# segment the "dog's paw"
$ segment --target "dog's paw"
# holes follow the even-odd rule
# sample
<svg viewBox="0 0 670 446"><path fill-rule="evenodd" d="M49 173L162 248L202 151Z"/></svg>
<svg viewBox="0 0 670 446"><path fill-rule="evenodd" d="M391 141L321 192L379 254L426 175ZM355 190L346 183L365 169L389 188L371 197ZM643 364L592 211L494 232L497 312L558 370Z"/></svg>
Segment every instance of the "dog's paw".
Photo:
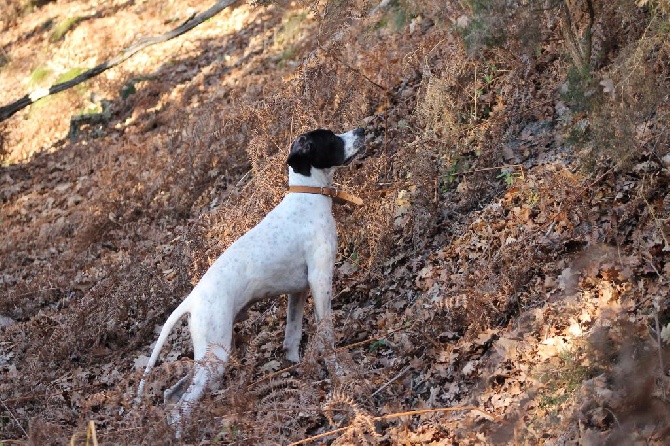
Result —
<svg viewBox="0 0 670 446"><path fill-rule="evenodd" d="M284 342L283 347L285 354L285 359L293 363L297 363L300 361L299 348L299 342L294 342L287 338Z"/></svg>
<svg viewBox="0 0 670 446"><path fill-rule="evenodd" d="M286 351L285 359L291 363L296 363L300 362L300 357L298 352L292 352Z"/></svg>

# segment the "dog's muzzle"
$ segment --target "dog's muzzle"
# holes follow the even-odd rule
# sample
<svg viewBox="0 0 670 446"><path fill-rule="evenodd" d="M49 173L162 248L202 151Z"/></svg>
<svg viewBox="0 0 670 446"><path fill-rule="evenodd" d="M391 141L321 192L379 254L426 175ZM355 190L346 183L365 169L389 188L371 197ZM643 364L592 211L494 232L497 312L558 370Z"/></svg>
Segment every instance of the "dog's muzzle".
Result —
<svg viewBox="0 0 670 446"><path fill-rule="evenodd" d="M359 127L352 131L355 138L353 145L354 153L350 156L344 160L343 165L345 166L351 163L355 157L359 154L360 150L363 146L365 141L365 129Z"/></svg>

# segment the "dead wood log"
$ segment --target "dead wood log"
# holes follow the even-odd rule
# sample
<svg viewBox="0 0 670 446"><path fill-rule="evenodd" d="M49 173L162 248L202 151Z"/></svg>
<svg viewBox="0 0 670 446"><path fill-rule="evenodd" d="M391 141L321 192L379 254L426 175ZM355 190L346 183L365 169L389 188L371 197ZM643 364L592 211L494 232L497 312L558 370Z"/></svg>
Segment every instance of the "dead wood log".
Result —
<svg viewBox="0 0 670 446"><path fill-rule="evenodd" d="M108 69L113 67L123 62L139 51L147 47L172 39L189 31L205 21L209 19L228 7L238 2L240 0L219 0L215 4L205 11L199 14L193 16L176 28L168 32L161 35L142 38L125 49L115 57L84 72L70 80L52 86L48 88L40 89L26 95L14 102L4 106L0 107L0 122L4 121L22 109L42 98L65 90L94 77Z"/></svg>

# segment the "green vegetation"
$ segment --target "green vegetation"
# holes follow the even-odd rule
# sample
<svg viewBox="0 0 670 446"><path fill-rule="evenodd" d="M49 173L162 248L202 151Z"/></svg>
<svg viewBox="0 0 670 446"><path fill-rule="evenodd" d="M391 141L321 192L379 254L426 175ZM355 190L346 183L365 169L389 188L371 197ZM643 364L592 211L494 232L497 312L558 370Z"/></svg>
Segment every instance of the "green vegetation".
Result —
<svg viewBox="0 0 670 446"><path fill-rule="evenodd" d="M38 100L30 106L30 110L25 114L25 119L31 119L38 118L40 111L59 101L60 94L45 96ZM51 70L42 66L37 68L31 73L30 84L35 87L45 87L48 83L47 81L53 74ZM86 69L77 67L68 70L58 75L52 83L53 85L69 81L86 71ZM82 97L86 93L87 89L84 84L80 84L70 90Z"/></svg>
<svg viewBox="0 0 670 446"><path fill-rule="evenodd" d="M371 353L383 348L390 348L391 344L387 341L384 339L377 339L379 340L375 340L370 344L369 351Z"/></svg>
<svg viewBox="0 0 670 446"><path fill-rule="evenodd" d="M75 67L70 69L59 75L57 77L55 80L55 84L67 82L73 79L86 71L88 69L79 67ZM81 96L85 95L88 89L84 83L81 83L73 87L73 89L77 94Z"/></svg>
<svg viewBox="0 0 670 446"><path fill-rule="evenodd" d="M307 13L295 13L289 15L283 22L281 29L275 33L274 40L274 44L277 46L281 46L285 47L294 44L298 39L302 32L302 26L307 17Z"/></svg>
<svg viewBox="0 0 670 446"><path fill-rule="evenodd" d="M516 181L523 178L523 172L517 171L512 167L509 167L501 169L501 173L496 177L501 179L506 186L510 186Z"/></svg>
<svg viewBox="0 0 670 446"><path fill-rule="evenodd" d="M71 80L78 76L86 71L86 69L85 68L75 67L77 68L72 68L61 74L56 78L55 82L56 84L61 83L63 83Z"/></svg>
<svg viewBox="0 0 670 446"><path fill-rule="evenodd" d="M34 87L39 86L44 84L47 79L52 73L51 69L44 66L39 66L32 71L30 75L29 81L29 85Z"/></svg>
<svg viewBox="0 0 670 446"><path fill-rule="evenodd" d="M574 112L583 112L590 111L597 104L597 100L599 96L597 88L597 83L593 77L589 68L583 66L581 67L574 65L568 69L566 82L560 91L561 99L567 103Z"/></svg>
<svg viewBox="0 0 670 446"><path fill-rule="evenodd" d="M156 79L156 76L150 75L145 76L140 76L133 78L129 80L123 85L119 91L119 95L122 99L126 99L137 92L136 84L145 81L151 81Z"/></svg>
<svg viewBox="0 0 670 446"><path fill-rule="evenodd" d="M546 410L553 410L570 399L581 386L583 381L592 377L594 373L594 369L583 365L575 355L573 351L563 351L558 353L561 364L558 369L541 377L540 381L545 382L545 388L540 398L539 406Z"/></svg>
<svg viewBox="0 0 670 446"><path fill-rule="evenodd" d="M0 70L9 63L10 60L9 55L3 52L0 52Z"/></svg>
<svg viewBox="0 0 670 446"><path fill-rule="evenodd" d="M294 13L289 15L284 20L281 27L274 35L274 43L275 48L280 48L281 52L279 56L278 63L280 67L284 67L287 61L292 60L296 54L296 49L295 44L299 39L303 31L303 25L307 17L307 13Z"/></svg>
<svg viewBox="0 0 670 446"><path fill-rule="evenodd" d="M62 21L57 24L51 34L50 39L51 42L56 42L62 40L66 34L76 26L83 18L79 16L75 16L73 17L69 17Z"/></svg>
<svg viewBox="0 0 670 446"><path fill-rule="evenodd" d="M414 3L402 0L392 0L388 3L386 12L377 20L373 27L374 30L384 29L390 26L392 32L399 32L415 18L419 15L419 9Z"/></svg>
<svg viewBox="0 0 670 446"><path fill-rule="evenodd" d="M477 51L484 47L490 47L501 46L507 39L506 27L502 26L502 20L505 16L505 4L504 0L469 0L465 3L471 8L471 14L464 27L458 28L468 52L472 53Z"/></svg>

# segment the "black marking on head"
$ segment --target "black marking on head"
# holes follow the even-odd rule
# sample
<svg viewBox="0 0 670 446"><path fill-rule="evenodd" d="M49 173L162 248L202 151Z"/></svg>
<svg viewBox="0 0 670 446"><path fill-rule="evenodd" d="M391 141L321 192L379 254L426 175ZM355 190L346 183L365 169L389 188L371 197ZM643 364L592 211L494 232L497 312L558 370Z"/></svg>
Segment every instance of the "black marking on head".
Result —
<svg viewBox="0 0 670 446"><path fill-rule="evenodd" d="M325 169L343 165L345 161L345 145L343 140L330 130L319 129L307 133L301 134L292 145L290 153L288 157L287 162L293 169L297 173L307 176L311 176L311 166L320 169Z"/></svg>

